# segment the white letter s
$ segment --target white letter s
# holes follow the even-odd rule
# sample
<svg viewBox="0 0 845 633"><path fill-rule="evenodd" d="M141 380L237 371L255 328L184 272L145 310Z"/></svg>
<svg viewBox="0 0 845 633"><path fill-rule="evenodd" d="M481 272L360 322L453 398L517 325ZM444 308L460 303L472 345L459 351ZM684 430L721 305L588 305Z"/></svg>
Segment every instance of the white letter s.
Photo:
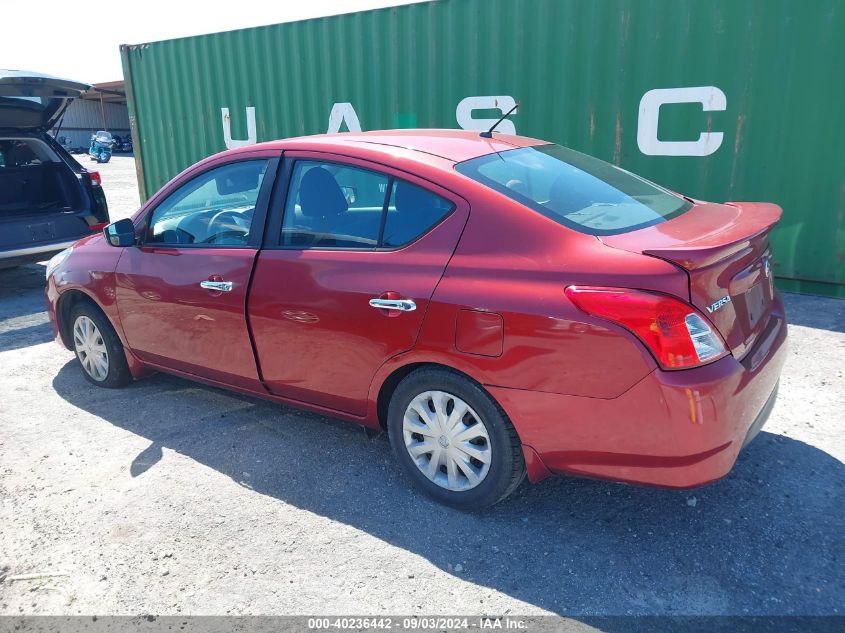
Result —
<svg viewBox="0 0 845 633"><path fill-rule="evenodd" d="M467 130L476 130L487 131L499 118L491 119L475 119L472 115L473 110L486 109L499 109L503 114L513 108L516 102L513 97L506 95L502 96L479 96L467 97L460 101L456 109L456 119L461 128ZM497 126L497 131L509 134L516 134L515 124L509 119L505 119Z"/></svg>

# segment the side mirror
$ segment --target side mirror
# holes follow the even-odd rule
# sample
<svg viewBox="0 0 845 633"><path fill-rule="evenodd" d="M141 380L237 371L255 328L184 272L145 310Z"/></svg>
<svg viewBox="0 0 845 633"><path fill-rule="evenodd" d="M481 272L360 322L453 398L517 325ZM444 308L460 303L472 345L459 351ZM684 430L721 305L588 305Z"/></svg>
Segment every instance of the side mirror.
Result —
<svg viewBox="0 0 845 633"><path fill-rule="evenodd" d="M117 247L123 247L134 246L136 242L135 226L130 219L126 218L117 221L108 225L104 228L104 234L110 245Z"/></svg>

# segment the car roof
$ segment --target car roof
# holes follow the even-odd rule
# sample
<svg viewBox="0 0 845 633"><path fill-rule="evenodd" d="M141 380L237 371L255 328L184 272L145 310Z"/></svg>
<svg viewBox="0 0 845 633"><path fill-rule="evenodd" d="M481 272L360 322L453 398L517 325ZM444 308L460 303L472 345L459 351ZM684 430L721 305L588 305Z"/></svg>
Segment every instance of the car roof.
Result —
<svg viewBox="0 0 845 633"><path fill-rule="evenodd" d="M347 149L357 147L377 151L381 145L386 153L391 148L400 148L412 152L431 155L456 163L492 153L523 147L541 145L549 142L528 137L495 133L492 138L480 137L480 131L447 129L400 129L350 133L342 133L307 136L262 143L259 147L290 150L296 149L313 150Z"/></svg>

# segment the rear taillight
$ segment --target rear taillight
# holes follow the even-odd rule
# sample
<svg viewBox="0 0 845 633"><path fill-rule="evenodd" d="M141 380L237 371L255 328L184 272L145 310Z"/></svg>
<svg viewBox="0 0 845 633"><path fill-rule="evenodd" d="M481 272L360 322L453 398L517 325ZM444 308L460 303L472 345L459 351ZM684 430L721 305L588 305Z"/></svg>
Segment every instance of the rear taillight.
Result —
<svg viewBox="0 0 845 633"><path fill-rule="evenodd" d="M704 317L695 308L680 300L667 295L625 288L570 286L565 291L568 298L579 308L586 313L612 321L628 329L642 341L664 369L679 369L695 367L713 361L726 355L727 350L721 337Z"/></svg>
<svg viewBox="0 0 845 633"><path fill-rule="evenodd" d="M101 182L102 182L100 173L96 171L88 171L88 176L92 185L95 186L101 186Z"/></svg>

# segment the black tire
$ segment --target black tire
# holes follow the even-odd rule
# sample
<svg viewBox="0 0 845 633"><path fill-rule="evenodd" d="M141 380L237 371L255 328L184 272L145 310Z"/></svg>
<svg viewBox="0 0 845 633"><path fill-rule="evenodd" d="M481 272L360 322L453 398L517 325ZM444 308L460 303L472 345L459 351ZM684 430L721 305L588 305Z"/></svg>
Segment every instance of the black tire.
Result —
<svg viewBox="0 0 845 633"><path fill-rule="evenodd" d="M459 373L445 368L431 368L417 369L402 380L392 395L388 410L388 432L391 446L397 458L416 487L436 501L464 511L476 511L485 509L501 501L515 490L523 480L526 471L520 440L513 426L502 409L481 386ZM460 491L447 489L430 480L419 468L406 448L403 430L405 411L415 398L427 391L442 391L456 396L470 406L486 429L490 444L490 465L486 475L475 487Z"/></svg>
<svg viewBox="0 0 845 633"><path fill-rule="evenodd" d="M85 378L95 386L107 388L123 388L133 381L126 359L123 345L110 322L101 309L89 301L83 300L75 304L70 312L70 334L71 344ZM75 333L75 327L80 317L86 317L92 321L100 335L99 339L104 345L107 355L107 371L102 379L95 378L84 366L78 343L78 339Z"/></svg>

